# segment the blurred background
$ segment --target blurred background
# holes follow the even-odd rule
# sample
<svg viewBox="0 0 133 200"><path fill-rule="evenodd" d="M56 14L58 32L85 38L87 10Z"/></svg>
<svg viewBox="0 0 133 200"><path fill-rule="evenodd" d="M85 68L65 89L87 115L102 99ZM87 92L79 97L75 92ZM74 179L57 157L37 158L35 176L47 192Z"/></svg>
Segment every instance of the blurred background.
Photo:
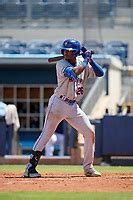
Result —
<svg viewBox="0 0 133 200"><path fill-rule="evenodd" d="M49 98L53 93L57 83L55 69L55 63L48 63L47 59L60 54L60 48L63 41L68 38L74 38L78 40L87 48L95 51L94 58L104 67L106 74L104 78L99 80L89 80L85 90L87 91L83 100L80 104L82 108L90 118L96 130L96 135L101 135L96 138L96 157L100 158L103 162L105 157L110 162L110 156L133 156L131 144L133 132L132 128L133 96L133 78L133 62L132 58L133 48L133 0L0 0L0 100L1 132L3 143L0 151L1 156L18 154L23 155L29 154L34 143L41 131L45 117L45 112ZM83 138L76 135L76 130L72 129L66 122L63 122L63 126L56 131L62 134L64 147L62 155L67 156L71 155L71 149L80 149L80 156L82 158ZM61 148L58 136L57 138L58 142L54 142L53 156L59 156ZM109 144L107 139L113 137L112 142ZM114 138L114 132L118 132L118 137ZM119 133L123 134L123 138L121 143L121 137ZM109 133L107 127L112 127ZM3 108L9 111L3 112ZM126 141L126 147L123 141ZM126 131L128 126L129 130Z"/></svg>
<svg viewBox="0 0 133 200"><path fill-rule="evenodd" d="M51 47L53 52L58 52L57 48L60 46L60 42L66 38L73 37L79 39L83 43L90 47L96 48L97 52L104 51L110 54L118 54L123 60L129 56L128 60L130 64L132 61L130 54L132 47L132 37L133 15L132 17L133 4L132 0L96 0L92 1L84 0L61 0L57 1L49 0L4 0L0 0L0 26L1 30L0 37L5 37L5 40L11 38L21 41L16 41L16 44L10 44L10 46L17 46L17 43L21 42L21 52L25 53L27 49L24 49L26 46L30 52L31 48L36 45L36 48L40 46L36 44L32 44L33 40L39 39L49 43L46 47L43 53L47 53L51 52ZM2 40L0 43L3 48L8 44L1 44ZM112 40L116 40L115 44L112 43ZM129 52L127 53L129 42ZM42 46L45 47L43 43ZM54 47L52 48L53 43Z"/></svg>

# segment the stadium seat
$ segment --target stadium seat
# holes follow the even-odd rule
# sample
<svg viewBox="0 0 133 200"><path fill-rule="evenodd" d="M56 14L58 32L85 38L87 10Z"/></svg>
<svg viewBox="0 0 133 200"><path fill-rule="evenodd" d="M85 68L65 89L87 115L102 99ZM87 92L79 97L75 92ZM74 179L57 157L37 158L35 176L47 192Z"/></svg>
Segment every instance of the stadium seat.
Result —
<svg viewBox="0 0 133 200"><path fill-rule="evenodd" d="M45 7L44 3L39 3L35 2L37 3L32 2L32 15L31 13L32 19L39 19L44 17L44 5Z"/></svg>
<svg viewBox="0 0 133 200"><path fill-rule="evenodd" d="M43 48L47 53L51 53L51 50L53 46L51 42L49 42L42 40L34 40L30 42L27 44L28 49L29 48Z"/></svg>
<svg viewBox="0 0 133 200"><path fill-rule="evenodd" d="M0 54L20 54L21 53L19 49L17 48L13 48L9 47L5 48L7 47L4 48L4 47L0 49Z"/></svg>
<svg viewBox="0 0 133 200"><path fill-rule="evenodd" d="M27 48L24 50L24 54L47 54L47 51L45 49L41 48Z"/></svg>
<svg viewBox="0 0 133 200"><path fill-rule="evenodd" d="M24 17L26 17L26 4L22 3L8 2L10 3L6 3L4 9L5 9L4 13L4 17L7 19L16 19Z"/></svg>
<svg viewBox="0 0 133 200"><path fill-rule="evenodd" d="M8 48L16 48L21 52L19 53L23 53L23 52L27 45L26 42L21 41L17 40L7 40L9 41L5 41L3 44L3 47Z"/></svg>
<svg viewBox="0 0 133 200"><path fill-rule="evenodd" d="M108 54L118 56L121 60L124 64L125 63L127 58L128 58L128 44L122 41L117 40L115 41L110 41L105 44L105 50Z"/></svg>
<svg viewBox="0 0 133 200"><path fill-rule="evenodd" d="M97 54L102 54L103 53L103 49L104 47L103 43L95 40L89 40L87 41L86 41L83 43L83 47L84 45L87 49L91 50L95 50L93 51Z"/></svg>

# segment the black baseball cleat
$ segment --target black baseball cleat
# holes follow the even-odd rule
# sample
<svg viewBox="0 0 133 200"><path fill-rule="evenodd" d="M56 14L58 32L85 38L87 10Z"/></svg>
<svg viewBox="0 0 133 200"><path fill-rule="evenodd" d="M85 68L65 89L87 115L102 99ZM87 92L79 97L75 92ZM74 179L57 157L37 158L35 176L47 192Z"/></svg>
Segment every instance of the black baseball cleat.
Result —
<svg viewBox="0 0 133 200"><path fill-rule="evenodd" d="M31 163L28 163L26 166L25 173L24 171L23 177L26 178L37 178L41 177L41 174L38 173L35 168Z"/></svg>
<svg viewBox="0 0 133 200"><path fill-rule="evenodd" d="M93 168L89 168L91 169L86 170L84 173L86 177L101 177L101 173L97 171Z"/></svg>

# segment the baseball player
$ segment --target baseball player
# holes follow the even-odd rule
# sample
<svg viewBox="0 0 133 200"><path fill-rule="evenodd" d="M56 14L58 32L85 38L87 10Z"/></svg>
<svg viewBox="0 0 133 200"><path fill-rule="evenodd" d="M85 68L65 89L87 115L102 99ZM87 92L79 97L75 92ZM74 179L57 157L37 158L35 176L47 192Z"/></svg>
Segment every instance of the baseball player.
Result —
<svg viewBox="0 0 133 200"><path fill-rule="evenodd" d="M30 158L29 162L26 166L25 172L24 173L24 177L31 177L33 178L42 176L37 172L36 167L37 166L43 150L49 140L56 129L59 123L63 120L65 120L80 133L84 136L84 155L83 168L85 176L90 177L98 177L102 174L95 170L93 166L94 154L95 138L95 134L91 124L86 114L82 111L77 102L80 101L84 94L85 85L86 79L91 78L100 77L104 75L104 72L101 66L100 66L92 59L90 51L84 51L81 57L81 51L81 47L80 42L74 39L68 39L63 42L61 52L64 56L64 58L56 63L56 68L58 85L54 92L49 101L47 112L42 132L37 140L34 145Z"/></svg>

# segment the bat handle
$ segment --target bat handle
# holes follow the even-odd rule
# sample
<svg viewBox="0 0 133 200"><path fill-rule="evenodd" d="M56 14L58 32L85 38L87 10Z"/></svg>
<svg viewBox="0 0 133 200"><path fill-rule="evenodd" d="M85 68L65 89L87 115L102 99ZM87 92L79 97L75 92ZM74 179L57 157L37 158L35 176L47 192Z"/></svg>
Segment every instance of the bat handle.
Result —
<svg viewBox="0 0 133 200"><path fill-rule="evenodd" d="M86 51L89 51L83 46L81 49L84 54ZM95 53L92 49L91 52L90 50L91 55Z"/></svg>
<svg viewBox="0 0 133 200"><path fill-rule="evenodd" d="M93 50L90 51L88 50L84 47L81 48L81 49L83 53L82 54L83 59L84 58L88 57L89 59L93 56L91 55L95 53L94 52Z"/></svg>

